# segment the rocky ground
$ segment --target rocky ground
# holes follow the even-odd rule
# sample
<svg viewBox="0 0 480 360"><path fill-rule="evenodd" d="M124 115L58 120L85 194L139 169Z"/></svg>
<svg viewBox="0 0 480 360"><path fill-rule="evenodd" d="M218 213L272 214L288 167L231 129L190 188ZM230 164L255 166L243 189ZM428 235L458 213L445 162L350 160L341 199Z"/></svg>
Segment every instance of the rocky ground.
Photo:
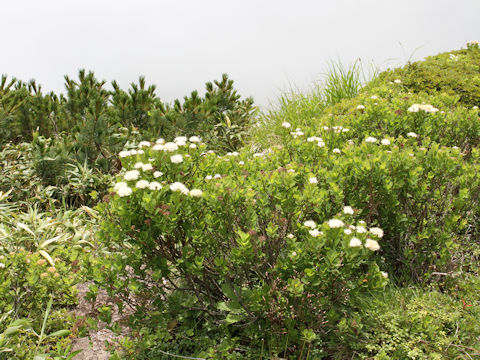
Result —
<svg viewBox="0 0 480 360"><path fill-rule="evenodd" d="M129 330L127 326L123 325L121 327L122 330L119 336L107 328L107 324L99 320L97 330L90 330L88 336L74 339L72 347L72 351L79 350L83 350L72 359L74 360L108 360L111 353L106 349L112 346L118 349L119 340L123 337L127 335ZM118 308L113 303L112 299L108 297L105 291L100 290L94 304L84 299L88 291L89 283L77 284L78 294L78 304L74 311L75 315L79 317L96 317L96 309L103 305L112 305L112 322L121 324L125 322L126 318L133 313L133 309L127 307L121 315L118 311Z"/></svg>

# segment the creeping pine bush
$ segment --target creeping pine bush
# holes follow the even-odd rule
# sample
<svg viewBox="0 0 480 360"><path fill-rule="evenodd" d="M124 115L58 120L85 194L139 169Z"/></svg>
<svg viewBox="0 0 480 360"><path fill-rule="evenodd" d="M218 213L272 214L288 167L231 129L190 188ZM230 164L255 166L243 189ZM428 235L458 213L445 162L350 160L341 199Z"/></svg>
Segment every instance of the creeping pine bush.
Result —
<svg viewBox="0 0 480 360"><path fill-rule="evenodd" d="M308 152L309 164L292 166L288 151L277 149L258 154L230 153L220 158L192 137L188 140L180 137L173 142L160 141L156 144L141 143L138 150L122 152L124 169L114 186L110 201L102 208L106 218L100 235L111 250L122 249L112 263L104 262L103 282L117 297L125 286L141 294L143 290L154 295L153 306L164 307L181 293L184 297L181 306L186 310L201 312L211 323L239 329L256 329L271 335L273 342L276 335L287 332L290 337L288 344L289 352L301 351L302 331L311 331L313 335L325 333L331 321L335 322L349 307L350 299L359 293L381 289L385 286L387 274L380 271L376 254L381 247L383 232L379 227L370 227L358 217L355 210L342 202L341 193L320 188L312 161L328 161L328 151L313 144ZM119 275L128 265L134 275L127 278ZM157 280L153 293L149 280Z"/></svg>

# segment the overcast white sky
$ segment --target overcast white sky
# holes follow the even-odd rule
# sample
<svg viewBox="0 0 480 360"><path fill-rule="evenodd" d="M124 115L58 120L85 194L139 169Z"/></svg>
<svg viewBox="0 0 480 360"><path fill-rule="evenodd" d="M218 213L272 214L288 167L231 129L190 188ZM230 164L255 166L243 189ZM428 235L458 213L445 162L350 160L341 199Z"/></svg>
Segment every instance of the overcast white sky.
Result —
<svg viewBox="0 0 480 360"><path fill-rule="evenodd" d="M291 83L306 88L325 71L328 60L337 59L349 64L359 57L366 62L372 60L382 68L404 64L408 58L418 59L441 52L464 47L467 41L480 39L480 0L204 0L81 0L0 0L1 28L0 72L25 80L33 78L43 85L44 90L63 91L63 75L76 76L79 68L95 71L96 77L107 81L116 80L125 88L140 75L145 75L148 83L156 84L158 94L165 102L189 94L193 89L203 90L205 82L217 79L226 71L235 82L236 87L243 96L253 96L258 105L266 105Z"/></svg>

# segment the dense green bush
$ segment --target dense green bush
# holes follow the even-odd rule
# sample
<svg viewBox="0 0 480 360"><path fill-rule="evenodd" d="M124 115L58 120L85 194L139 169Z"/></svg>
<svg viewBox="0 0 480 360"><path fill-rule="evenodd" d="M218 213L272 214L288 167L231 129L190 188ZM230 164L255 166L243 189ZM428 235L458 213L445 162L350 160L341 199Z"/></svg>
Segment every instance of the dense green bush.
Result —
<svg viewBox="0 0 480 360"><path fill-rule="evenodd" d="M455 95L459 96L461 104L469 107L476 106L480 106L480 50L477 44L472 43L465 49L443 53L435 56L427 57L424 61L410 62L404 67L391 70L382 73L377 80L368 85L367 88L374 88L380 83L384 83L400 81L402 87L405 87L409 91L417 93L425 92L432 94L443 92L449 95Z"/></svg>
<svg viewBox="0 0 480 360"><path fill-rule="evenodd" d="M358 359L441 359L476 358L480 352L480 326L477 320L480 309L477 301L472 301L477 296L463 292L452 295L443 293L437 290L406 289L389 289L380 297L365 297L359 305L359 311L350 314L340 322L337 331L339 335L339 348L343 348L343 356L354 353ZM472 278L465 284L471 289L478 289L479 284L478 279Z"/></svg>

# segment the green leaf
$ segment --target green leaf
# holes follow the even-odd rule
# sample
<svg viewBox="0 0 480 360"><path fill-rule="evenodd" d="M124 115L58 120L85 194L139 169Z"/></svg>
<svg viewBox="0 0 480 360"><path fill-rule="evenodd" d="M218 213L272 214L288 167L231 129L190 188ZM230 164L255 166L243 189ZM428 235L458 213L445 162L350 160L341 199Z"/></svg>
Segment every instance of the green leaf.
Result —
<svg viewBox="0 0 480 360"><path fill-rule="evenodd" d="M71 331L66 329L62 329L62 330L57 331L46 336L49 337L61 337L70 335Z"/></svg>

